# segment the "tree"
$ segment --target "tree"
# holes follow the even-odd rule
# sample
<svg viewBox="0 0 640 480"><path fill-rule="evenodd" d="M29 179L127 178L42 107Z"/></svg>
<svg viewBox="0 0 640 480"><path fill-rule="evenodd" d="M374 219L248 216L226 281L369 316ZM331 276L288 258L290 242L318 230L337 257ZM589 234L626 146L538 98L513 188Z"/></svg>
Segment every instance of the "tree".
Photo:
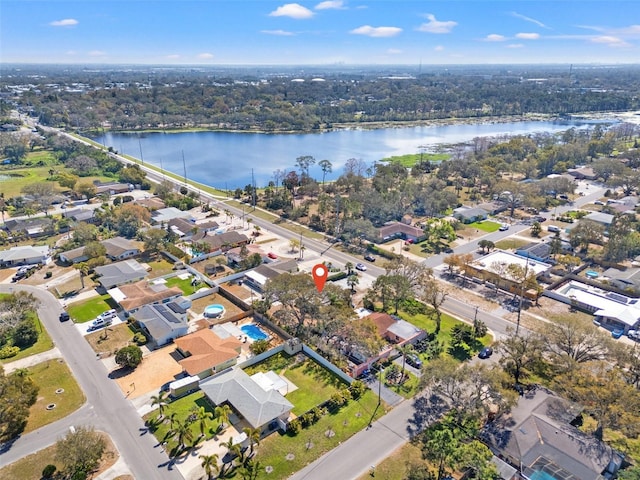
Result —
<svg viewBox="0 0 640 480"><path fill-rule="evenodd" d="M54 200L56 192L54 186L51 182L34 182L23 186L21 192L32 197L32 204L37 211L47 212Z"/></svg>
<svg viewBox="0 0 640 480"><path fill-rule="evenodd" d="M494 249L495 247L495 243L489 240L483 239L478 242L478 246L481 248L483 253L487 253Z"/></svg>
<svg viewBox="0 0 640 480"><path fill-rule="evenodd" d="M21 349L27 348L36 343L38 339L38 332L34 322L31 318L27 318L19 323L13 331L11 335L13 342L13 344Z"/></svg>
<svg viewBox="0 0 640 480"><path fill-rule="evenodd" d="M29 414L29 408L36 402L39 388L26 373L24 370L16 371L9 375L5 375L3 367L0 365L0 443L13 439L23 431L26 425Z"/></svg>
<svg viewBox="0 0 640 480"><path fill-rule="evenodd" d="M166 231L159 229L152 228L144 231L144 245L145 251L151 254L157 254L163 247L166 241Z"/></svg>
<svg viewBox="0 0 640 480"><path fill-rule="evenodd" d="M409 280L405 276L394 274L396 275L382 275L378 277L372 286L370 292L375 298L381 301L385 310L389 308L393 304L395 314L397 314L401 302L410 298L413 294Z"/></svg>
<svg viewBox="0 0 640 480"><path fill-rule="evenodd" d="M136 345L129 345L118 350L115 356L116 363L122 367L134 369L141 363L142 359L142 350Z"/></svg>
<svg viewBox="0 0 640 480"><path fill-rule="evenodd" d="M85 287L84 279L88 274L90 269L86 262L82 262L77 265L77 267L80 273L81 284L81 288L84 289Z"/></svg>
<svg viewBox="0 0 640 480"><path fill-rule="evenodd" d="M618 480L640 480L640 464L635 466L629 467L623 470L618 473Z"/></svg>
<svg viewBox="0 0 640 480"><path fill-rule="evenodd" d="M542 228L539 222L538 223L537 221L533 223L531 227L531 236L537 238L539 237L542 230Z"/></svg>
<svg viewBox="0 0 640 480"><path fill-rule="evenodd" d="M325 159L320 161L319 160L318 164L321 168L323 174L322 181L323 188L324 190L325 178L327 174L332 172L332 163L328 160Z"/></svg>
<svg viewBox="0 0 640 480"><path fill-rule="evenodd" d="M220 405L216 406L214 410L214 416L220 421L221 430L225 429L229 421L229 418L232 413L232 409L227 403Z"/></svg>
<svg viewBox="0 0 640 480"><path fill-rule="evenodd" d="M161 420L164 416L164 410L168 403L167 399L168 395L166 391L160 391L158 395L154 395L150 397L151 401L151 406L158 406L159 413L159 417Z"/></svg>
<svg viewBox="0 0 640 480"><path fill-rule="evenodd" d="M89 200L93 198L97 195L97 190L95 185L91 183L87 182L81 182L76 184L74 191L81 197L85 197Z"/></svg>
<svg viewBox="0 0 640 480"><path fill-rule="evenodd" d="M173 429L169 432L169 436L175 440L178 446L177 451L179 452L186 448L187 444L193 442L193 433L191 429L191 425L185 418L185 421L178 421Z"/></svg>
<svg viewBox="0 0 640 480"><path fill-rule="evenodd" d="M347 284L350 288L352 294L353 293L355 292L355 286L359 284L359 278L355 275L349 275L347 278Z"/></svg>
<svg viewBox="0 0 640 480"><path fill-rule="evenodd" d="M318 315L322 306L322 295L327 295L327 286L322 294L318 293L311 276L304 274L292 274L284 273L267 281L264 292L264 298L270 305L279 300L283 307L273 314L273 318L284 328L288 330L294 335L301 338L306 337L305 326L306 321Z"/></svg>
<svg viewBox="0 0 640 480"><path fill-rule="evenodd" d="M562 241L560 237L560 233L561 232L557 231L551 240L549 245L550 247L550 254L552 254L554 258L555 259L557 255L561 253L562 251Z"/></svg>
<svg viewBox="0 0 640 480"><path fill-rule="evenodd" d="M249 456L252 456L256 445L257 447L260 443L261 437L261 430L258 428L252 428L246 427L242 430L247 436L250 443L250 451Z"/></svg>
<svg viewBox="0 0 640 480"><path fill-rule="evenodd" d="M542 360L542 355L544 347L544 343L540 337L534 334L528 334L524 335L512 335L498 342L495 349L503 354L503 360L502 364L505 371L513 377L516 384L519 384L521 379L527 376L532 368Z"/></svg>
<svg viewBox="0 0 640 480"><path fill-rule="evenodd" d="M582 252L586 254L591 243L602 243L603 236L605 230L603 226L593 221L584 219L579 222L579 224L570 231L569 236L571 246L581 248Z"/></svg>
<svg viewBox="0 0 640 480"><path fill-rule="evenodd" d="M65 172L57 174L56 179L62 188L66 188L70 190L73 190L75 186L79 179L78 175L75 175Z"/></svg>
<svg viewBox="0 0 640 480"><path fill-rule="evenodd" d="M219 473L218 458L218 454L212 454L210 455L201 455L198 457L201 461L201 466L204 470L207 477L207 480L211 480L215 474Z"/></svg>
<svg viewBox="0 0 640 480"><path fill-rule="evenodd" d="M415 352L415 350L412 344L406 344L404 345L398 346L397 345L396 350L398 350L402 356L402 370L401 368L402 377L404 377L406 364L406 356Z"/></svg>
<svg viewBox="0 0 640 480"><path fill-rule="evenodd" d="M422 287L421 300L427 304L430 308L429 315L435 316L436 326L435 333L437 336L440 331L442 313L440 308L445 301L448 295L448 293L441 283L434 277L431 275L422 281Z"/></svg>
<svg viewBox="0 0 640 480"><path fill-rule="evenodd" d="M92 241L87 243L86 242L83 252L84 255L88 257L88 259L92 259L107 255L106 254L106 247L97 241Z"/></svg>
<svg viewBox="0 0 640 480"><path fill-rule="evenodd" d="M258 355L268 350L269 348L269 341L265 339L261 339L259 340L253 341L249 347L250 350L253 355Z"/></svg>
<svg viewBox="0 0 640 480"><path fill-rule="evenodd" d="M201 437L205 437L205 433L207 428L208 422L213 419L213 414L210 412L205 410L201 405L196 412L196 420L198 423Z"/></svg>
<svg viewBox="0 0 640 480"><path fill-rule="evenodd" d="M64 470L70 478L86 478L87 475L96 469L106 448L106 443L102 435L94 430L93 427L78 426L55 444L55 458L64 465Z"/></svg>

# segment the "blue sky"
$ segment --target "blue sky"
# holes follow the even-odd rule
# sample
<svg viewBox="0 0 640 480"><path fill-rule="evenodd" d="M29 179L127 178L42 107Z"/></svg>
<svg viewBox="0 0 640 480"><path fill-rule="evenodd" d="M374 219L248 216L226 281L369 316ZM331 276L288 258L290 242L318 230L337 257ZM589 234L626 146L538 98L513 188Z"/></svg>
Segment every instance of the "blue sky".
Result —
<svg viewBox="0 0 640 480"><path fill-rule="evenodd" d="M3 0L0 4L0 61L34 63L110 63L239 65L260 64L425 64L545 63L640 63L640 0L591 1L587 0L504 1L357 0L299 1L295 3L267 0L102 0L58 1Z"/></svg>

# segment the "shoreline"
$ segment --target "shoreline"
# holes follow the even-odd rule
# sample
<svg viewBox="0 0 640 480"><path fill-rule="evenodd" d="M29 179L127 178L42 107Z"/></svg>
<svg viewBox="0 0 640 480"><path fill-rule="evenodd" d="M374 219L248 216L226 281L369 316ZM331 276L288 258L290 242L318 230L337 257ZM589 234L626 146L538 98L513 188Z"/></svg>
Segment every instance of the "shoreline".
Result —
<svg viewBox="0 0 640 480"><path fill-rule="evenodd" d="M203 126L199 127L173 128L169 129L157 128L134 130L119 130L115 129L89 130L85 132L93 135L103 135L107 133L128 134L137 134L160 133L170 134L178 133L217 132L245 134L283 135L290 134L321 134L334 131L347 130L371 130L395 128L409 128L433 126L467 125L472 124L492 124L531 121L543 121L580 120L589 121L607 119L615 119L621 122L640 123L640 111L624 111L622 112L594 112L576 113L565 116L558 114L539 114L535 113L515 115L469 117L453 117L438 119L403 121L351 122L343 123L334 123L332 127L309 130L284 130L270 131L255 129L242 130Z"/></svg>

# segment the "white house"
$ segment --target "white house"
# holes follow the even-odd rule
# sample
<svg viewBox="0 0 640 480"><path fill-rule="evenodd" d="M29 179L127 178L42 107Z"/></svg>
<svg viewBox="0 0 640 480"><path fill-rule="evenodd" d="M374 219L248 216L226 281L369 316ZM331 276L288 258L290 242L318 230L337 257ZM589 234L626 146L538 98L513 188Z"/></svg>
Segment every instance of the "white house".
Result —
<svg viewBox="0 0 640 480"><path fill-rule="evenodd" d="M5 267L24 265L33 265L38 264L47 265L51 260L51 253L48 246L16 246L6 250L0 251L0 266Z"/></svg>

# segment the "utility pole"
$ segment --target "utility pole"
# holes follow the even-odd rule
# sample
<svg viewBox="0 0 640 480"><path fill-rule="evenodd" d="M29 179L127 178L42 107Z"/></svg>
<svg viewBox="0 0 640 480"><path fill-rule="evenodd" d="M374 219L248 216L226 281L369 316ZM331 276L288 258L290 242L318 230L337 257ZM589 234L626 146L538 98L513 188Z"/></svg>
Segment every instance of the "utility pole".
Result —
<svg viewBox="0 0 640 480"><path fill-rule="evenodd" d="M519 304L518 309L517 321L515 335L518 336L519 332L521 316L522 307L523 303L523 297L525 285L527 278L528 272L529 258L526 259L526 264L524 273L524 277L522 281L521 287Z"/></svg>
<svg viewBox="0 0 640 480"><path fill-rule="evenodd" d="M144 161L140 138L138 138L139 148L140 152L140 156L142 165L144 165Z"/></svg>

